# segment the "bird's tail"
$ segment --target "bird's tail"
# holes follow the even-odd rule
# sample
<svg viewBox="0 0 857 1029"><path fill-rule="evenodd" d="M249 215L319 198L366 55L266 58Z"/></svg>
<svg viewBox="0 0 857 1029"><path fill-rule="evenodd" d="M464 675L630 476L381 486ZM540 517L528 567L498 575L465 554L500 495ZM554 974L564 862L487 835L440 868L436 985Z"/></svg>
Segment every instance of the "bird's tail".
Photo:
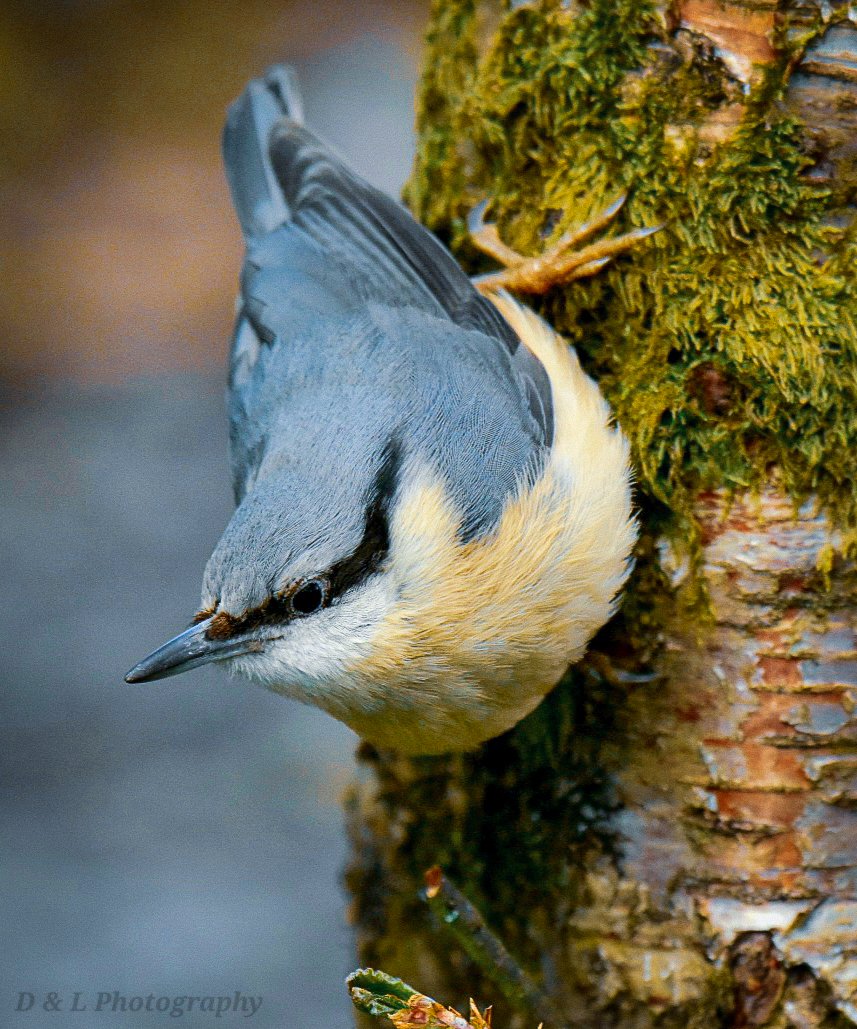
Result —
<svg viewBox="0 0 857 1029"><path fill-rule="evenodd" d="M229 108L222 141L226 172L236 211L246 238L255 237L269 232L287 220L289 209L271 163L269 141L274 125L285 121L297 126L303 125L303 107L295 73L289 66L275 65L268 69L263 77L253 80L241 95Z"/></svg>

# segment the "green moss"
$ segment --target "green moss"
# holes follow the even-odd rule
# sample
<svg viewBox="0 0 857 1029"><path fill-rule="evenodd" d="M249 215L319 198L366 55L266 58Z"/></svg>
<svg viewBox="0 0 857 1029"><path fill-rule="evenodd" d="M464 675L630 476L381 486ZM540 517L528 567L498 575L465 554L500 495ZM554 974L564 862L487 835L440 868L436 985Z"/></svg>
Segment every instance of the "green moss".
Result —
<svg viewBox="0 0 857 1029"><path fill-rule="evenodd" d="M419 217L446 238L473 271L486 266L466 241L465 213L487 195L505 240L525 253L537 253L562 232L608 205L621 191L630 193L618 229L665 222L664 231L591 281L558 289L542 303L542 311L577 347L590 370L600 381L632 445L641 494L656 505L655 529L694 547L693 497L704 488L755 489L765 482L773 465L797 504L814 494L843 536L843 549L854 554L857 542L857 302L853 288L855 237L827 225L833 199L807 181L802 127L778 112L786 66L773 70L745 103L741 126L720 146L706 142L706 120L742 94L720 63L689 33L670 38L649 0L595 0L571 13L553 1L508 11L485 53L478 55L479 12L473 2L436 4L422 90L417 166L406 196Z"/></svg>
<svg viewBox="0 0 857 1029"><path fill-rule="evenodd" d="M417 102L416 130L419 136L421 160L417 162L410 182L405 188L405 199L414 207L419 206L426 225L444 221L450 197L458 197L466 191L467 99L477 72L478 51L477 46L478 25L476 0L434 0L426 42L427 54ZM437 196L437 204L433 203L432 196Z"/></svg>

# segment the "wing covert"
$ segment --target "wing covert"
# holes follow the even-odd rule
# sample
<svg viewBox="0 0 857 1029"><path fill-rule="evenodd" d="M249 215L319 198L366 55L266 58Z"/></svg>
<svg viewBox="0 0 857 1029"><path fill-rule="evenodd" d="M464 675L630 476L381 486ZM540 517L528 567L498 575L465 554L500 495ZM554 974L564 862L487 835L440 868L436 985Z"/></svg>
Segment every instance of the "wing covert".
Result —
<svg viewBox="0 0 857 1029"><path fill-rule="evenodd" d="M242 492L259 441L249 447L249 437L258 433L259 389L253 382L253 369L263 351L283 345L320 319L339 320L372 304L422 311L469 330L470 344L484 351L484 359L506 366L518 379L522 400L534 426L534 436L548 447L554 438L551 386L542 365L522 343L498 310L476 290L448 250L398 203L353 173L331 150L300 123L300 104L292 72L277 66L250 85L230 109L224 134L224 154L231 191L247 242L230 382L233 449L242 450L242 436L248 443L234 461L237 492Z"/></svg>

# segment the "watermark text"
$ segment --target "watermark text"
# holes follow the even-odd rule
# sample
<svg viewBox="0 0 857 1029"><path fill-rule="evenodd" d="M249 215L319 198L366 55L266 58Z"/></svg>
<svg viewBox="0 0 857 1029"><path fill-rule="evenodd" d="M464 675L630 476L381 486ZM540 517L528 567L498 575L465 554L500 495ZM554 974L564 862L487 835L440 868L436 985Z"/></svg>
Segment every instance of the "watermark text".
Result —
<svg viewBox="0 0 857 1029"><path fill-rule="evenodd" d="M75 991L65 994L58 991L39 993L31 991L19 991L14 1004L14 1011L20 1013L36 1011L71 1013L87 1011L91 1013L145 1012L178 1018L192 1012L206 1013L218 1018L228 1014L252 1018L262 1005L262 996L249 995L237 990L230 995L184 995L130 994L114 990L110 991Z"/></svg>

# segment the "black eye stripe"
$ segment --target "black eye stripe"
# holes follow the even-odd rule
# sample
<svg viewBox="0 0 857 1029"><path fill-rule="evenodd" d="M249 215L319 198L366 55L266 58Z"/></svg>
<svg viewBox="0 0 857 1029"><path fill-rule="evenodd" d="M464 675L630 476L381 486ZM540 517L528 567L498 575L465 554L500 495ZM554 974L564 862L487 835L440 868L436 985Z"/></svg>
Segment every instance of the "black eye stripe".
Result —
<svg viewBox="0 0 857 1029"><path fill-rule="evenodd" d="M332 599L336 599L380 569L389 554L389 510L395 493L401 460L401 447L395 439L386 447L381 464L373 482L367 502L363 535L360 542L351 555L334 565L329 572Z"/></svg>
<svg viewBox="0 0 857 1029"><path fill-rule="evenodd" d="M280 595L271 597L258 607L238 617L222 612L216 616L206 635L210 638L227 638L247 632L267 624L281 624L312 613L338 600L345 592L364 581L381 568L389 553L389 510L395 493L401 460L401 447L393 440L387 447L367 498L366 515L362 538L352 553L332 566L326 576L317 576ZM323 596L321 603L306 610L295 604L296 598L313 583L318 584Z"/></svg>

